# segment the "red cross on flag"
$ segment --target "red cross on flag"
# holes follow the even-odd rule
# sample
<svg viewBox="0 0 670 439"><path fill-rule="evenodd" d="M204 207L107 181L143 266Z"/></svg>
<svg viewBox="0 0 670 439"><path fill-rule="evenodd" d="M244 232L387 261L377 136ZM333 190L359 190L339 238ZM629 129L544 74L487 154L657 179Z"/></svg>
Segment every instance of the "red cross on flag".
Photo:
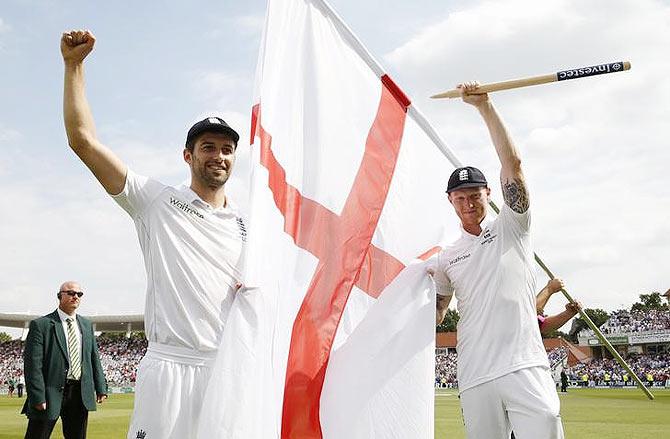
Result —
<svg viewBox="0 0 670 439"><path fill-rule="evenodd" d="M199 437L266 438L433 438L435 293L424 263L446 239L454 239L459 230L445 194L446 182L455 166L444 156L454 157L407 98L324 0L270 0L257 70L255 101L252 112L252 162L250 223L245 260L245 289L238 292L226 325L212 380L204 400Z"/></svg>

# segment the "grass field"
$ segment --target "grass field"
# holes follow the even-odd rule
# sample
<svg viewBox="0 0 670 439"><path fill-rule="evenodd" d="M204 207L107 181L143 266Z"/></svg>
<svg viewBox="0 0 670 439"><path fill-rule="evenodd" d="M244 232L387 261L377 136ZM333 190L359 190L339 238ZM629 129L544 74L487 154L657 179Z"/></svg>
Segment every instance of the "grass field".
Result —
<svg viewBox="0 0 670 439"><path fill-rule="evenodd" d="M633 439L655 439L670 438L670 390L655 390L656 401L649 401L639 390L625 389L604 390L596 389L571 389L569 393L560 395L563 421L567 438L602 439L618 438ZM124 438L132 407L133 395L112 395L97 412L92 413L89 420L89 439L105 439ZM455 391L441 391L436 394L436 438L460 439L465 437L457 395ZM0 395L0 439L16 439L23 438L26 421L19 413L23 400ZM58 424L51 438L63 439Z"/></svg>

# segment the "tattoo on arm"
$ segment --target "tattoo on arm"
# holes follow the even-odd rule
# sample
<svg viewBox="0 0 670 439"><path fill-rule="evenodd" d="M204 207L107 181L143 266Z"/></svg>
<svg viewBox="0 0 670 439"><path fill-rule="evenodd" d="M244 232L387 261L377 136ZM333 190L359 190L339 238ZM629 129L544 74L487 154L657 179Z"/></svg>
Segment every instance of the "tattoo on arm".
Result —
<svg viewBox="0 0 670 439"><path fill-rule="evenodd" d="M519 178L514 178L502 184L504 201L512 210L518 213L523 213L527 211L529 207L529 202L528 193L524 182Z"/></svg>
<svg viewBox="0 0 670 439"><path fill-rule="evenodd" d="M437 308L441 310L447 308L450 302L452 297L451 295L447 296L438 295L437 298Z"/></svg>
<svg viewBox="0 0 670 439"><path fill-rule="evenodd" d="M443 321L446 315L448 307L452 297L452 295L445 296L437 295L436 308L436 326L439 326Z"/></svg>

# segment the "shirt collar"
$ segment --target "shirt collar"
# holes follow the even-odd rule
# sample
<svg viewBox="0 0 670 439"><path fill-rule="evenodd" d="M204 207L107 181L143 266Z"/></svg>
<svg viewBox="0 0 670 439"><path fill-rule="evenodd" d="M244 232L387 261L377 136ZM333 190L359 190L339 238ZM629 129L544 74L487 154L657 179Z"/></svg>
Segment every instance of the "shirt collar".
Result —
<svg viewBox="0 0 670 439"><path fill-rule="evenodd" d="M459 225L461 232L461 236L466 239L475 240L493 223L493 219L490 214L487 214L485 218L481 221L480 225L482 232L478 235L473 235L466 231L463 226L461 222Z"/></svg>
<svg viewBox="0 0 670 439"><path fill-rule="evenodd" d="M201 199L201 197L186 184L184 183L177 189L182 193L189 203L195 204L197 206L210 211L216 214L231 215L237 216L237 206L231 201L230 197L226 196L226 205L219 208L212 208L210 204Z"/></svg>
<svg viewBox="0 0 670 439"><path fill-rule="evenodd" d="M76 320L76 311L74 315L70 316L64 312L59 308L57 308L57 311L60 318L61 322L65 322L68 319L73 319L75 322Z"/></svg>

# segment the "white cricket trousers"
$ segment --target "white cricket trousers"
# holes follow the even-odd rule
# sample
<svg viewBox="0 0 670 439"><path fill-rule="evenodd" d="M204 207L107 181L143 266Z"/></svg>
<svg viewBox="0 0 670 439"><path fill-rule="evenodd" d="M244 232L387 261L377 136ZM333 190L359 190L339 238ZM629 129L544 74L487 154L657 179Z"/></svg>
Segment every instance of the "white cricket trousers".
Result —
<svg viewBox="0 0 670 439"><path fill-rule="evenodd" d="M564 435L559 411L560 405L554 382L548 369L543 367L531 367L516 371L466 390L459 395L468 439L509 439L513 430L516 439L563 439Z"/></svg>
<svg viewBox="0 0 670 439"><path fill-rule="evenodd" d="M144 438L149 439L185 439L194 438L197 431L202 401L210 377L211 367L217 352L201 352L185 348L150 342L146 353L138 366L133 414L126 439Z"/></svg>

